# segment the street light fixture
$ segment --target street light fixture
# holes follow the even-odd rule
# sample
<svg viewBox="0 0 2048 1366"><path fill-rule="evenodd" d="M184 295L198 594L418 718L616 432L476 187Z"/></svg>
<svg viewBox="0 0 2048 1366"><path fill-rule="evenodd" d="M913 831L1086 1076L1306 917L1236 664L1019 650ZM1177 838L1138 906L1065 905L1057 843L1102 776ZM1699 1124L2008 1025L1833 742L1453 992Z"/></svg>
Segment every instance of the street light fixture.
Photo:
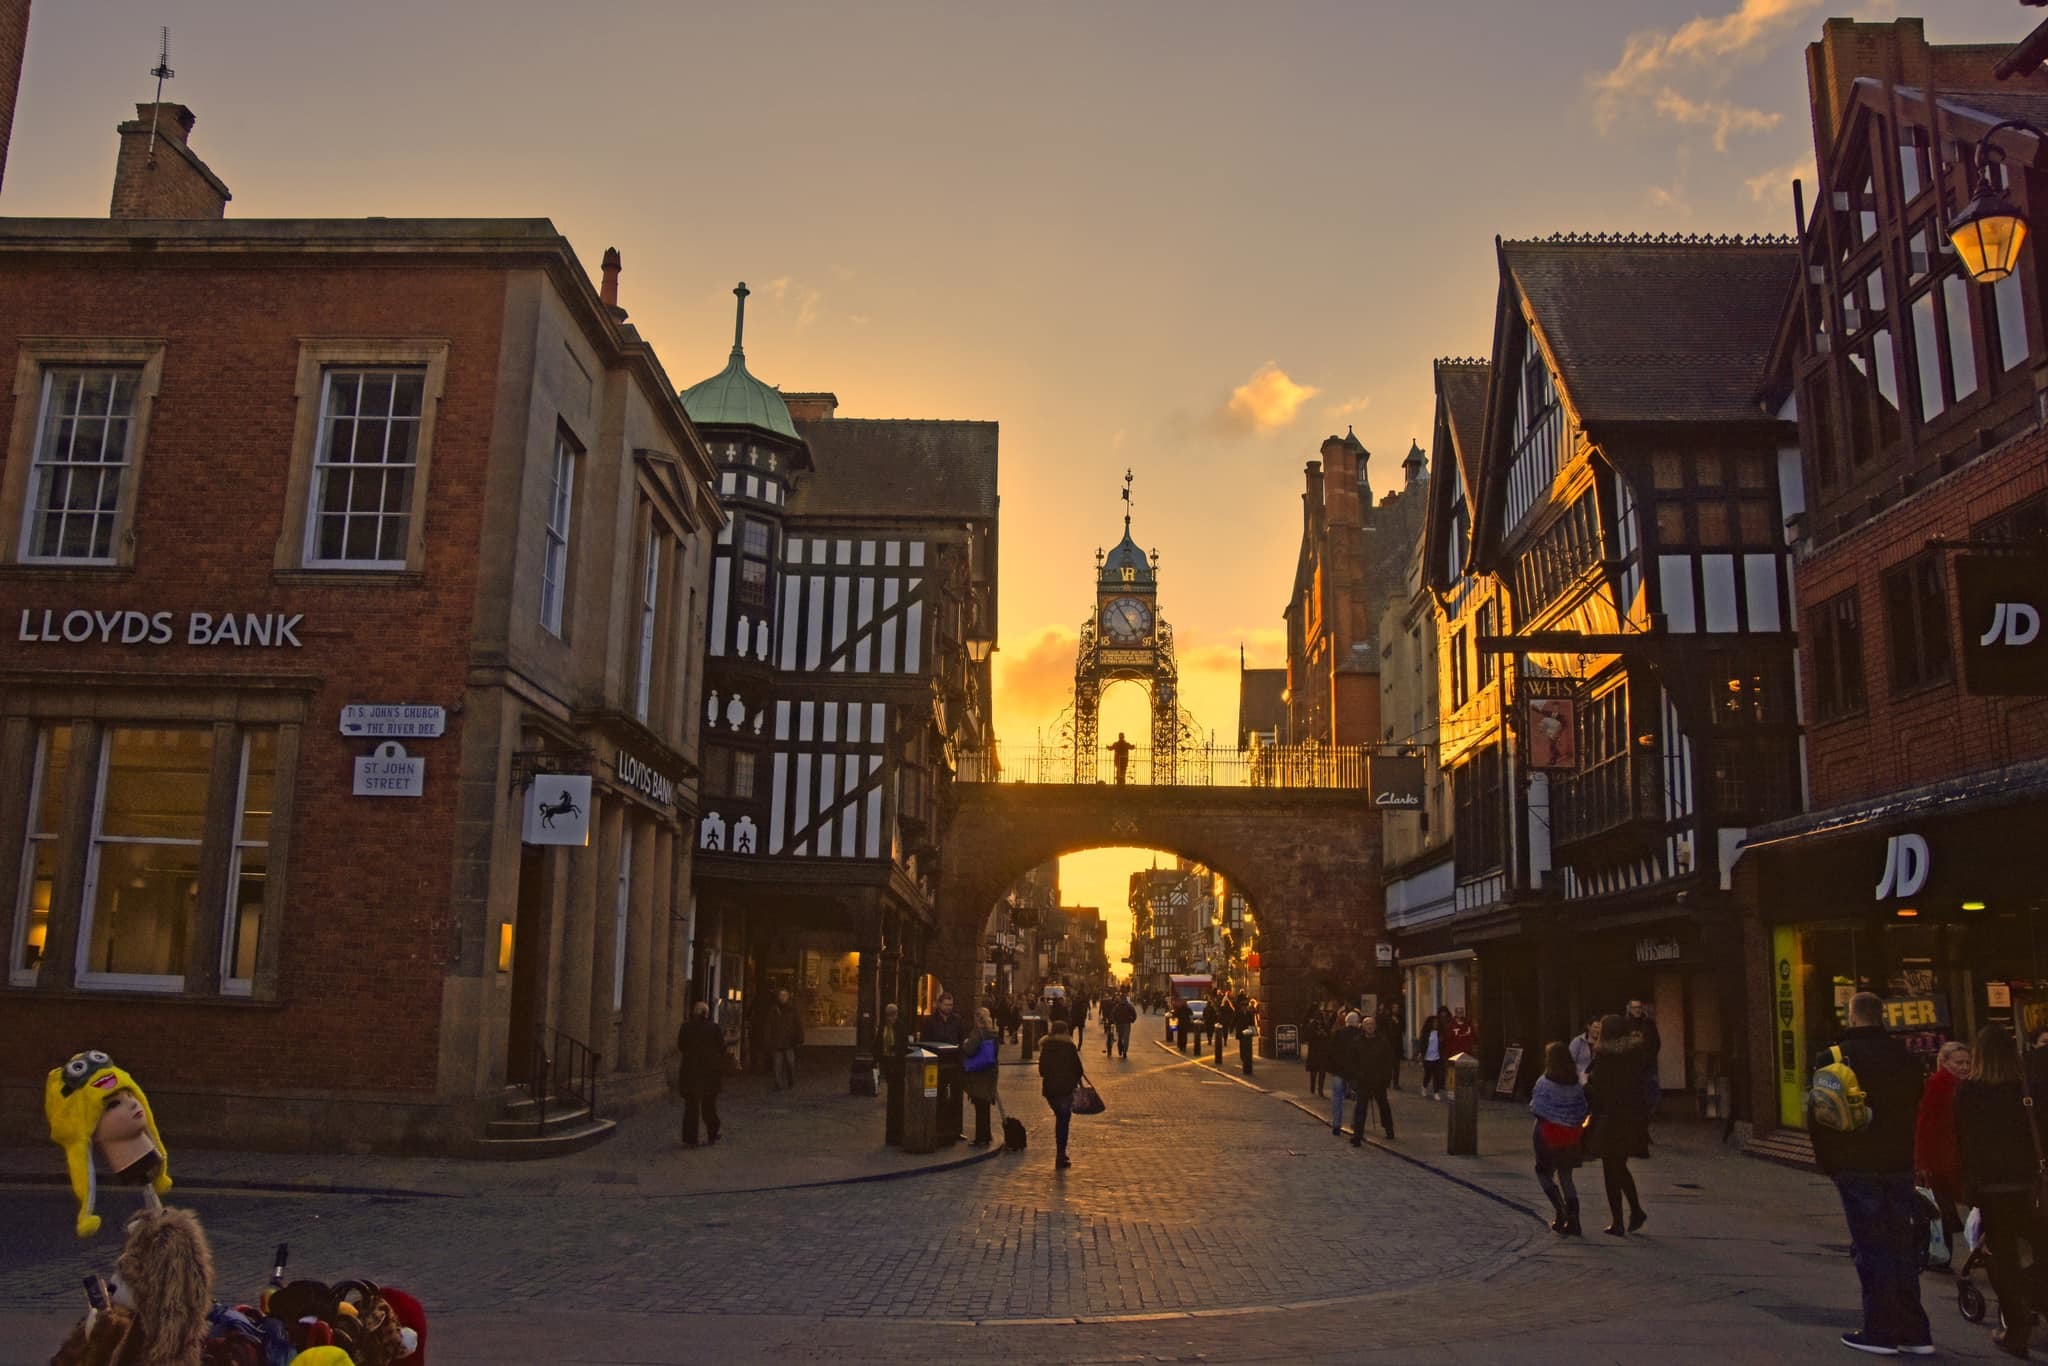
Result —
<svg viewBox="0 0 2048 1366"><path fill-rule="evenodd" d="M1977 284L1995 284L2013 273L2030 227L2024 214L1992 180L1992 167L2004 161L2004 152L1989 140L2007 127L2025 131L2040 139L2048 136L2024 120L2005 120L1993 126L1979 141L1974 154L1976 174L1972 200L1946 229L1951 243L1963 265Z"/></svg>

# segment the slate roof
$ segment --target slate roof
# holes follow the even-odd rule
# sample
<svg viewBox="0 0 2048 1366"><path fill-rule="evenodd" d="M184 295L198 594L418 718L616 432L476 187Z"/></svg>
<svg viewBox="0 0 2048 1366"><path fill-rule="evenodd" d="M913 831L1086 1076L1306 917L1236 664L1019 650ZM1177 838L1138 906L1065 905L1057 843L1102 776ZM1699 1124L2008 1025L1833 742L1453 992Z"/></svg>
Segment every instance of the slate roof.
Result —
<svg viewBox="0 0 2048 1366"><path fill-rule="evenodd" d="M1241 669L1238 731L1240 744L1249 733L1274 731L1285 732L1287 724L1287 707L1283 696L1287 685L1287 670L1283 668Z"/></svg>
<svg viewBox="0 0 2048 1366"><path fill-rule="evenodd" d="M1756 399L1780 318L1798 274L1797 248L1788 242L1715 240L1650 241L1627 239L1503 242L1501 256L1556 359L1569 400L1585 423L1755 420L1765 417Z"/></svg>
<svg viewBox="0 0 2048 1366"><path fill-rule="evenodd" d="M1491 366L1489 362L1476 360L1438 360L1435 365L1437 385L1445 403L1447 418L1459 457L1468 494L1474 485L1476 466L1482 446Z"/></svg>
<svg viewBox="0 0 2048 1366"><path fill-rule="evenodd" d="M831 418L794 424L812 451L816 472L797 487L790 500L790 512L802 516L933 517L992 520L996 515L998 423L992 421Z"/></svg>

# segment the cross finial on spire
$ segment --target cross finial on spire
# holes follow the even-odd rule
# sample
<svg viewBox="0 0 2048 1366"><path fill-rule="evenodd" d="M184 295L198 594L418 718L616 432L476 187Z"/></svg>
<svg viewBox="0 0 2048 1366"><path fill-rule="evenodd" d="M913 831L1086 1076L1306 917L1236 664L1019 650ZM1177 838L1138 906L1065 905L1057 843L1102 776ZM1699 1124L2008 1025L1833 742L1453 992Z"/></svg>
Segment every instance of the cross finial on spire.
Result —
<svg viewBox="0 0 2048 1366"><path fill-rule="evenodd" d="M1126 511L1124 517L1125 531L1128 535L1131 521L1132 495L1131 491L1133 479L1132 472L1128 467L1124 478L1121 496L1126 505Z"/></svg>
<svg viewBox="0 0 2048 1366"><path fill-rule="evenodd" d="M734 354L741 354L743 337L745 300L750 292L743 281L738 283L733 292L737 298L734 350Z"/></svg>

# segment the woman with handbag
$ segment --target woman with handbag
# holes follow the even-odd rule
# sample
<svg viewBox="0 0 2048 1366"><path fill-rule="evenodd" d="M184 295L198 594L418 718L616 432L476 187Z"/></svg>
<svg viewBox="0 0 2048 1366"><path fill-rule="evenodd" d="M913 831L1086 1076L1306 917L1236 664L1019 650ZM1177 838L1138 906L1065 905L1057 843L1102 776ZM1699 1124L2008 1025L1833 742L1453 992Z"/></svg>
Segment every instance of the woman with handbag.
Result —
<svg viewBox="0 0 2048 1366"><path fill-rule="evenodd" d="M973 1103L975 1114L975 1134L971 1142L972 1146L987 1146L992 1142L991 1123L991 1106L997 1102L999 1067L997 1037L990 1010L983 1006L975 1011L975 1025L963 1041L961 1055L963 1059L963 1093Z"/></svg>
<svg viewBox="0 0 2048 1366"><path fill-rule="evenodd" d="M2026 1357L2032 1323L2027 1271L2020 1263L2018 1244L2024 1238L2036 1263L2048 1257L2048 1234L2038 1202L2048 1165L2029 1119L2031 1096L2013 1036L1996 1023L1978 1031L1969 1078L1957 1089L1954 1120L1963 1197L1981 1212L1985 1243L1990 1251L1990 1277L1999 1302L2002 1325L1993 1335L1993 1344L2008 1355Z"/></svg>
<svg viewBox="0 0 2048 1366"><path fill-rule="evenodd" d="M1546 1046L1544 1072L1535 1083L1529 1108L1535 1120L1532 1136L1536 1175L1556 1214L1550 1228L1563 1236L1581 1236L1579 1199L1573 1175L1581 1160L1583 1128L1588 1113L1586 1097L1572 1053L1563 1042L1552 1042Z"/></svg>
<svg viewBox="0 0 2048 1366"><path fill-rule="evenodd" d="M1067 1152L1076 1089L1081 1085L1084 1073L1078 1050L1071 1037L1071 1028L1065 1020L1052 1023L1050 1035L1039 1050L1039 1071L1042 1081L1042 1093L1056 1117L1056 1168L1065 1169L1072 1165Z"/></svg>

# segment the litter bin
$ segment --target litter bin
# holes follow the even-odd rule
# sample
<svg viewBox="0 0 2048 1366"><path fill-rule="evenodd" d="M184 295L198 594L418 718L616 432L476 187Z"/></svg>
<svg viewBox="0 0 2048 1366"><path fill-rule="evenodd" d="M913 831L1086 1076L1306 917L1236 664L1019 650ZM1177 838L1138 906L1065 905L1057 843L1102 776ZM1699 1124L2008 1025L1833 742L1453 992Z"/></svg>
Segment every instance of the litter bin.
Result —
<svg viewBox="0 0 2048 1366"><path fill-rule="evenodd" d="M902 1098L901 1148L911 1153L930 1153L938 1146L938 1108L940 1067L936 1055L913 1045L908 1048L893 1080Z"/></svg>
<svg viewBox="0 0 2048 1366"><path fill-rule="evenodd" d="M1028 1062L1033 1059L1047 1032L1047 1026L1044 1017L1036 1015L1023 1016L1020 1032L1022 1060Z"/></svg>
<svg viewBox="0 0 2048 1366"><path fill-rule="evenodd" d="M937 1101L935 1138L938 1144L948 1145L962 1138L964 1060L959 1045L929 1040L917 1040L917 1046L934 1059L937 1070Z"/></svg>
<svg viewBox="0 0 2048 1366"><path fill-rule="evenodd" d="M1480 1095L1480 1060L1473 1054L1461 1053L1449 1060L1448 1070L1451 1076L1453 1092L1449 1108L1446 1153L1452 1155L1476 1155L1478 1151L1477 1132Z"/></svg>

